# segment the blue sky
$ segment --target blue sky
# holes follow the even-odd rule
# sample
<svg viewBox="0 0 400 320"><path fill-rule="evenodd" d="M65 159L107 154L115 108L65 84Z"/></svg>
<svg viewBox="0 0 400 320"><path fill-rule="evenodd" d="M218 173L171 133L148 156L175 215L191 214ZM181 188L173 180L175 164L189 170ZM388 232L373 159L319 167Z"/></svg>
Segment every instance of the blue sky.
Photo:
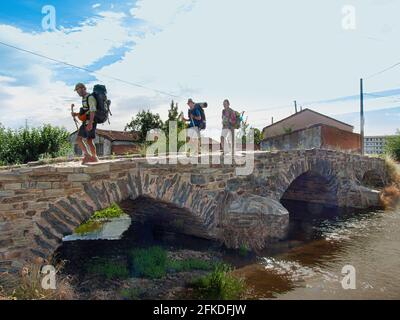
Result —
<svg viewBox="0 0 400 320"><path fill-rule="evenodd" d="M251 125L260 128L270 124L271 117L278 121L294 112L293 101L297 100L299 105L349 121L358 129L359 77L365 77L365 91L372 94L365 97L367 116L367 134L388 134L396 132L400 109L400 66L368 79L368 76L400 61L400 21L397 16L400 11L400 3L395 0L312 0L296 1L250 0L245 2L237 0L211 0L63 1L20 1L5 2L0 9L0 41L85 68L95 72L85 72L36 57L0 45L0 87L1 109L0 122L7 127L17 128L25 124L26 118L32 126L47 123L64 126L72 130L74 125L69 115L69 104L79 105L79 99L73 91L74 83L83 81L90 87L97 83L105 83L109 89L114 109L111 129L123 129L127 121L141 109L149 109L165 117L172 97L159 92L170 92L185 112L187 97L209 102L208 117L208 136L217 137L221 124L220 116L222 100L229 97L233 107L239 111L246 111ZM53 5L56 10L56 30L48 31L42 29L43 5ZM107 75L119 79L159 91L145 89L110 79ZM354 20L354 28L346 29L343 24L350 18ZM349 15L348 6L354 9L354 15Z"/></svg>

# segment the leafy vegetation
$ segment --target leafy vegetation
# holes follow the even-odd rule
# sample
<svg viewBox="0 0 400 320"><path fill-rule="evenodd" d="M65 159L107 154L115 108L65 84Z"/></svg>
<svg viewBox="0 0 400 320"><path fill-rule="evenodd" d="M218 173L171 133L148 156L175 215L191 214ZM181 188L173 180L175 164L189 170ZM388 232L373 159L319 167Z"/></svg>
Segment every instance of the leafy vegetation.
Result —
<svg viewBox="0 0 400 320"><path fill-rule="evenodd" d="M102 227L103 222L108 220L111 219L120 217L125 214L123 210L116 204L115 203L110 206L110 207L103 210L97 211L91 216L89 220L79 226L75 229L75 233L80 234L84 234L92 232L97 230Z"/></svg>
<svg viewBox="0 0 400 320"><path fill-rule="evenodd" d="M45 125L39 128L30 128L26 127L18 130L5 129L0 123L0 165L6 165L23 164L45 158L55 158L67 156L68 154L72 153L72 147L69 140L69 132L64 128L54 127L50 125Z"/></svg>
<svg viewBox="0 0 400 320"><path fill-rule="evenodd" d="M385 148L385 153L390 156L394 158L394 160L399 161L400 161L400 131L398 130L396 135L387 138Z"/></svg>
<svg viewBox="0 0 400 320"><path fill-rule="evenodd" d="M211 263L207 261L192 258L181 260L176 260L168 258L167 253L162 247L152 247L147 249L137 249L131 252L131 257L132 267L134 275L152 279L160 279L166 276L167 272L185 272L193 270L211 270L213 267Z"/></svg>
<svg viewBox="0 0 400 320"><path fill-rule="evenodd" d="M87 271L92 274L104 277L109 280L114 279L125 279L129 277L129 271L126 264L119 262L112 261L105 259L100 259L91 263L87 267Z"/></svg>
<svg viewBox="0 0 400 320"><path fill-rule="evenodd" d="M232 268L225 264L219 264L214 268L213 272L193 282L193 286L195 290L195 294L201 299L222 300L236 300L241 298L245 291L245 285L243 280L235 277L231 274Z"/></svg>
<svg viewBox="0 0 400 320"><path fill-rule="evenodd" d="M148 249L136 249L132 251L131 256L132 266L134 275L139 277L143 277L153 279L160 279L166 276L167 270L167 252L160 247L152 247Z"/></svg>
<svg viewBox="0 0 400 320"><path fill-rule="evenodd" d="M144 143L146 142L147 133L155 129L164 129L164 124L159 115L160 114L154 114L149 110L147 111L142 111L137 114L135 118L132 119L131 122L126 125L125 131L131 131L139 133L139 142Z"/></svg>

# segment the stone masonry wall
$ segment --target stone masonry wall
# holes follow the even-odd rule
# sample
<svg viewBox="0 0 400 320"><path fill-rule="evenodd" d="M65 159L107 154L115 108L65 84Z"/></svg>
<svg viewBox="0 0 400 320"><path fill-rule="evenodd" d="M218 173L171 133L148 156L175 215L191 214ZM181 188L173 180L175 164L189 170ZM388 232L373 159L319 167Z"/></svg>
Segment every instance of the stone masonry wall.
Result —
<svg viewBox="0 0 400 320"><path fill-rule="evenodd" d="M233 166L217 165L149 165L145 159L119 159L83 166L77 163L67 163L0 171L0 271L18 271L24 264L37 259L46 259L60 246L62 237L72 233L77 226L86 220L96 211L107 207L114 202L146 196L186 209L204 229L188 230L198 236L219 240L231 247L238 247L243 244L256 249L264 247L269 240L285 238L289 221L289 213L279 202L285 192L298 177L307 172L314 172L333 182L331 188L335 191L339 206L370 207L370 197L364 196L367 189L360 185L366 172L373 172L387 182L384 161L335 151L319 150L304 150L271 153L255 152L254 173L248 176L237 176Z"/></svg>

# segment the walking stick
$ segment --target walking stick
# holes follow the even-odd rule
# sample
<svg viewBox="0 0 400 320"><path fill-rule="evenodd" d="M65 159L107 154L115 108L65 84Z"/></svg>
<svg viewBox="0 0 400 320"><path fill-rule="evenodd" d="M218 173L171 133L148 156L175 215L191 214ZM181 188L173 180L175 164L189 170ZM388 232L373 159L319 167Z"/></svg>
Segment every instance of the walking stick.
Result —
<svg viewBox="0 0 400 320"><path fill-rule="evenodd" d="M73 117L77 130L79 130L78 124L76 119L77 118L73 116ZM72 104L71 107L71 112L74 113L74 104Z"/></svg>

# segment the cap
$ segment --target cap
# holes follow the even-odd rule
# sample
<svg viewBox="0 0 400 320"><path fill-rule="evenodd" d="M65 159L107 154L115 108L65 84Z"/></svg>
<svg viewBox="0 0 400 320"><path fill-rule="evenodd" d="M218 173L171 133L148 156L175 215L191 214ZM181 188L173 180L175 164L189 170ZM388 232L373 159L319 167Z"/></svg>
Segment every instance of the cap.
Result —
<svg viewBox="0 0 400 320"><path fill-rule="evenodd" d="M86 90L86 86L82 83L77 83L75 87L75 91L76 91L80 88L85 88Z"/></svg>
<svg viewBox="0 0 400 320"><path fill-rule="evenodd" d="M187 100L189 101L186 103L190 104L188 103L193 103L194 104L193 98L192 100L191 98Z"/></svg>

